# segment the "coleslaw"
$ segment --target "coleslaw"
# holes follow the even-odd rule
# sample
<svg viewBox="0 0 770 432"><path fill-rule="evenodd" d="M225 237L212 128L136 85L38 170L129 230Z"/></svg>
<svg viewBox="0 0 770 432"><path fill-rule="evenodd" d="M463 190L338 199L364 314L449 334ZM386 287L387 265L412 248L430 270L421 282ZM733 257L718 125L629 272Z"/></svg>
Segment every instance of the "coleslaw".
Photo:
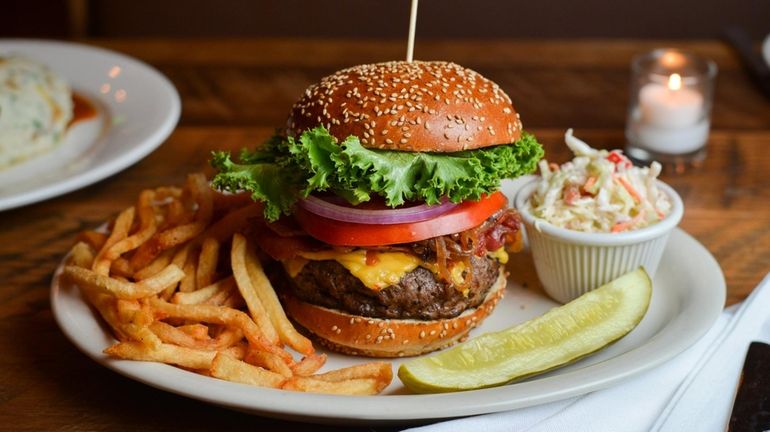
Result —
<svg viewBox="0 0 770 432"><path fill-rule="evenodd" d="M658 188L656 183L662 167L658 162L654 162L648 167L637 167L619 150L610 151L595 149L572 135L572 128L565 133L565 142L575 155L573 160L559 166L544 159L539 162L541 181L527 202L527 210L538 219L536 225L542 221L567 229L586 232L607 232L616 233L638 229L657 223L669 214L672 206L669 197Z"/></svg>

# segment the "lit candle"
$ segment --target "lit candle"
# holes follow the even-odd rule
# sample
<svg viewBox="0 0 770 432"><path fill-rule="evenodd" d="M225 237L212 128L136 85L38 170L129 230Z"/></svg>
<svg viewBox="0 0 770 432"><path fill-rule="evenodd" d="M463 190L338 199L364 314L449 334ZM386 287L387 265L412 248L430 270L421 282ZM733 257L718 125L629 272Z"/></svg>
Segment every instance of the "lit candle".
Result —
<svg viewBox="0 0 770 432"><path fill-rule="evenodd" d="M702 120L704 109L704 98L700 93L682 86L682 76L675 73L670 75L666 85L652 82L641 87L639 94L639 108L641 116L638 132L640 143L645 147L651 150L673 154L680 154L694 151L703 146L708 137L709 125L707 120Z"/></svg>
<svg viewBox="0 0 770 432"><path fill-rule="evenodd" d="M656 83L645 84L640 91L640 107L642 114L642 121L653 126L669 128L679 128L693 125L697 122L703 110L703 99L702 95L692 90L682 87L682 77L674 72L669 78L666 86Z"/></svg>

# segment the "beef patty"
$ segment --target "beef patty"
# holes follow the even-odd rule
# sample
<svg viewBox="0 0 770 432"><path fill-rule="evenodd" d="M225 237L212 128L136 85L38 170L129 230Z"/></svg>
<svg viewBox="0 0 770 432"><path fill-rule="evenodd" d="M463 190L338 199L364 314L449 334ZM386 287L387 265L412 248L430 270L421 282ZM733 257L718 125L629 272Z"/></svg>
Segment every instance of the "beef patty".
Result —
<svg viewBox="0 0 770 432"><path fill-rule="evenodd" d="M312 261L307 263L291 283L294 295L305 302L340 310L356 315L380 318L429 320L455 317L467 309L475 307L482 303L490 287L498 279L500 263L493 258L473 256L471 260L473 278L467 297L451 284L436 279L431 271L422 267L418 267L407 274L396 284L377 291L368 288L340 264L335 261Z"/></svg>

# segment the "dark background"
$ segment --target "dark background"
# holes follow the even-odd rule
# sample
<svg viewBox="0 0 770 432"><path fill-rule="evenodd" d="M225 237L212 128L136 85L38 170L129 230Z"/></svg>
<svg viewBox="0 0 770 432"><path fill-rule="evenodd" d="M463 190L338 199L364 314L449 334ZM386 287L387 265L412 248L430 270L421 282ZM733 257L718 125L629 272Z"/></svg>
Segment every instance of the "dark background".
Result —
<svg viewBox="0 0 770 432"><path fill-rule="evenodd" d="M409 0L74 0L1 0L0 5L0 37L241 37L245 36L308 37L403 38L407 33ZM649 39L718 38L726 25L742 26L757 40L770 32L770 0L516 0L421 0L417 34L421 38L644 38Z"/></svg>

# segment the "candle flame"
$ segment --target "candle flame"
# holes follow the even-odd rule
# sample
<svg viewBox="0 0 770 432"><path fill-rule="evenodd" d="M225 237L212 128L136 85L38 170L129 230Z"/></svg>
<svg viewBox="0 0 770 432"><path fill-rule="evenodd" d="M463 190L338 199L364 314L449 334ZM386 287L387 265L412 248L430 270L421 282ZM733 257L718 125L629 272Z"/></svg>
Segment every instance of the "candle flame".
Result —
<svg viewBox="0 0 770 432"><path fill-rule="evenodd" d="M674 73L669 77L668 86L669 89L675 91L680 90L682 86L682 80L680 75L676 73Z"/></svg>

